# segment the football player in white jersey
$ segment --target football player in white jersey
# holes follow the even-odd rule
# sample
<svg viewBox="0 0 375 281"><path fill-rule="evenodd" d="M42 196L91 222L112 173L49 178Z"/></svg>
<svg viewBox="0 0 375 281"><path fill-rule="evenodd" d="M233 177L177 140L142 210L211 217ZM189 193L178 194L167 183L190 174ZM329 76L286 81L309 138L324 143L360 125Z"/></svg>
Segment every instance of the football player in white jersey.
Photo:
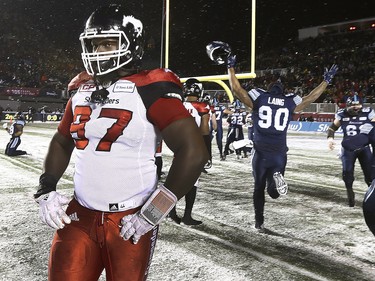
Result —
<svg viewBox="0 0 375 281"><path fill-rule="evenodd" d="M208 154L198 126L182 104L182 86L178 77L169 69L140 70L139 66L143 53L143 24L126 6L110 5L98 9L91 14L80 37L82 48L82 58L86 71L76 76L68 86L72 95L66 106L65 113L56 133L51 140L45 160L38 190L34 197L40 208L40 216L43 222L57 230L53 238L49 263L49 280L58 281L97 280L105 268L106 280L134 281L146 279L155 246L159 224L174 206L193 186L208 159ZM155 160L155 152L161 139L174 153L175 157L163 186L158 184ZM67 167L73 152L75 153L74 198L69 198L55 190L56 186Z"/></svg>
<svg viewBox="0 0 375 281"><path fill-rule="evenodd" d="M196 123L199 127L205 143L207 148L207 152L209 152L209 148L211 145L211 139L209 135L210 107L207 103L199 101L199 99L203 93L203 87L201 82L194 78L190 78L184 83L183 87L183 91L185 98L184 106L195 120ZM181 218L177 215L175 206L171 211L169 217L173 220L178 224L182 223L186 225L199 225L203 222L192 218L192 212L193 206L195 202L199 181L197 180L194 184L193 188L185 195L185 208L183 217Z"/></svg>

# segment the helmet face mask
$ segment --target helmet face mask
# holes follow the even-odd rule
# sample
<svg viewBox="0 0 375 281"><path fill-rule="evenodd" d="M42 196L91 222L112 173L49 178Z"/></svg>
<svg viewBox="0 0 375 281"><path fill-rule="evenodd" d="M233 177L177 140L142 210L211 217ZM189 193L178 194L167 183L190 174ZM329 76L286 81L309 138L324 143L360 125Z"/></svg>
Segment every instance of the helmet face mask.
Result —
<svg viewBox="0 0 375 281"><path fill-rule="evenodd" d="M92 13L87 22L84 30L79 37L82 48L82 60L88 74L101 76L123 67L128 66L125 68L133 69L136 64L142 59L143 53L143 26L142 22L125 9L118 5L111 5L99 9ZM117 50L98 52L93 49L93 40L101 40L109 39L118 41Z"/></svg>
<svg viewBox="0 0 375 281"><path fill-rule="evenodd" d="M349 114L354 116L359 114L361 112L362 108L362 104L360 99L358 95L355 94L353 97L349 97L346 102L346 109Z"/></svg>

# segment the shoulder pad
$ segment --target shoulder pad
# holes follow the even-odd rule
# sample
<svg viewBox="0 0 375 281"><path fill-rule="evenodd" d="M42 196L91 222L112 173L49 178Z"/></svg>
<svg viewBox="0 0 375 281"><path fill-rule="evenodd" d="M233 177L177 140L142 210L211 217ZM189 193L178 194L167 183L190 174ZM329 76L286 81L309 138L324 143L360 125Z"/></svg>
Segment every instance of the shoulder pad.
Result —
<svg viewBox="0 0 375 281"><path fill-rule="evenodd" d="M86 71L84 71L80 73L73 78L68 85L68 92L72 91L73 90L77 90L81 84L86 82L93 79L92 78Z"/></svg>

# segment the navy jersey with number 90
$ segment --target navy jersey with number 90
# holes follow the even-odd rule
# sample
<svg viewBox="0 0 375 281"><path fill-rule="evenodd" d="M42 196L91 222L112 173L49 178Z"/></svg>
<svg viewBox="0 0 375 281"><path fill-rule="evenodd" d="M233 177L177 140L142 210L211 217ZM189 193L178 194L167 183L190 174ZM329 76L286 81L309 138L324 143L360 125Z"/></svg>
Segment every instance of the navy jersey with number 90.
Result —
<svg viewBox="0 0 375 281"><path fill-rule="evenodd" d="M297 106L302 102L302 98L294 93L286 94L272 94L264 90L257 88L259 89L252 89L249 93L250 98L253 100L253 111L254 133L254 146L257 150L264 151L287 151L287 143L286 139L288 126L292 118L292 114Z"/></svg>

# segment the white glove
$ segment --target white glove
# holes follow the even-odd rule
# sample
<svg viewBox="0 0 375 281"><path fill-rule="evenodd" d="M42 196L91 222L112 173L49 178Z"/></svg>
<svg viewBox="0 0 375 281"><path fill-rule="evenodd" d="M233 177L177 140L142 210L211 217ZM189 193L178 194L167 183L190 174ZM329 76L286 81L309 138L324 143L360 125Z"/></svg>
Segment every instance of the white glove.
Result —
<svg viewBox="0 0 375 281"><path fill-rule="evenodd" d="M159 185L151 195L142 207L141 210L134 214L130 215L124 216L121 221L122 226L121 228L120 235L125 241L133 237L133 243L137 244L141 236L147 233L162 221L168 214L172 208L176 205L177 201L177 197L168 189L163 185Z"/></svg>
<svg viewBox="0 0 375 281"><path fill-rule="evenodd" d="M141 236L145 234L155 227L154 226L148 222L141 216L140 217L140 212L135 213L137 214L128 215L123 217L121 220L122 227L120 232L120 236L125 240L127 240L131 238L129 237L133 237L133 244L137 244Z"/></svg>
<svg viewBox="0 0 375 281"><path fill-rule="evenodd" d="M55 191L50 192L42 195L35 199L37 203L39 203L40 208L39 213L40 219L46 224L55 229L60 229L64 228L65 224L70 224L71 220L62 207L70 202L71 199L63 195L62 195Z"/></svg>
<svg viewBox="0 0 375 281"><path fill-rule="evenodd" d="M5 129L7 129L8 125L7 127L7 123L3 123L2 127Z"/></svg>
<svg viewBox="0 0 375 281"><path fill-rule="evenodd" d="M334 139L330 137L329 139L328 137L328 146L330 150L334 150L335 146L335 144Z"/></svg>

